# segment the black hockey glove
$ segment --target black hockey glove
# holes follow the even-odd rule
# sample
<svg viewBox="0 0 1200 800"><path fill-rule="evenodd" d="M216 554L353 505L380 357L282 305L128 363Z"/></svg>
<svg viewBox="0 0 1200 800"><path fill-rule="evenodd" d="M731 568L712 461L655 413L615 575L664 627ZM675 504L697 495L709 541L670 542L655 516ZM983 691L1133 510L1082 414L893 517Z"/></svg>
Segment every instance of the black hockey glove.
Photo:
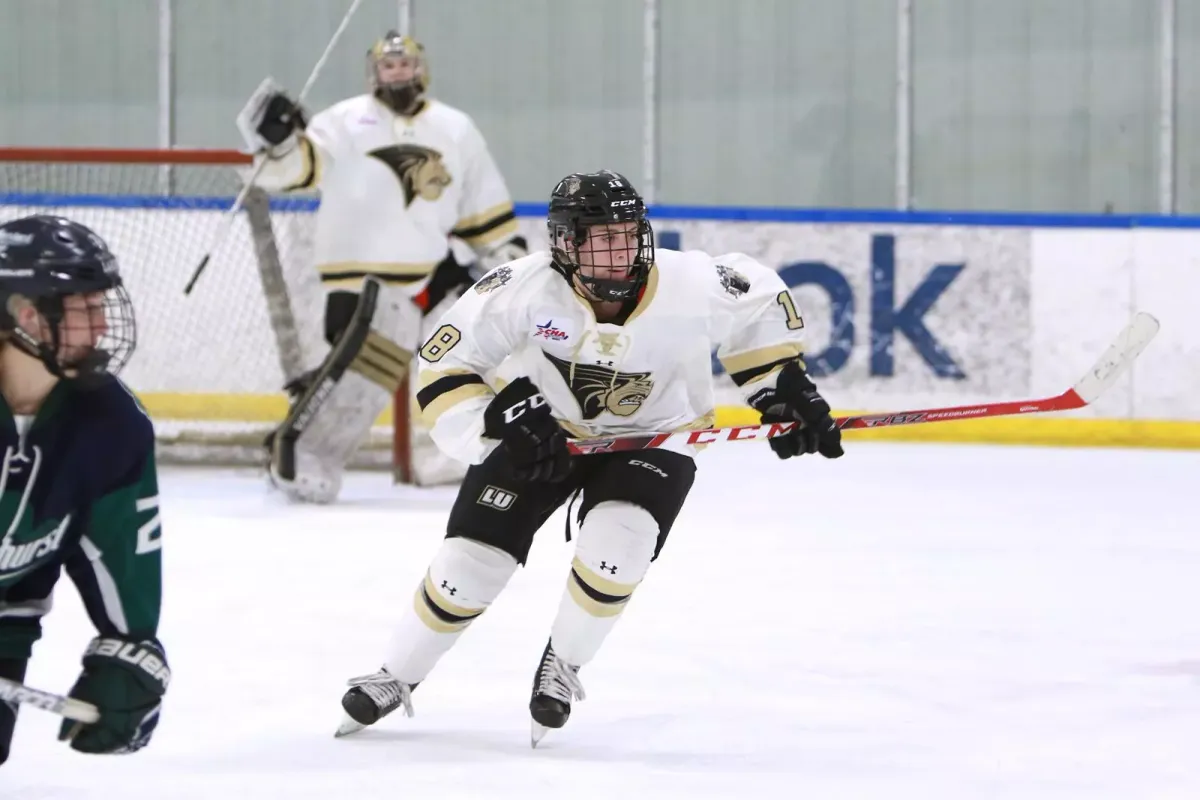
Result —
<svg viewBox="0 0 1200 800"><path fill-rule="evenodd" d="M100 718L96 723L85 725L68 719L61 723L59 741L69 740L74 750L94 754L120 754L133 752L147 745L158 722L162 698L170 681L170 672L161 646L154 638L137 642L115 637L97 637L90 642L82 659L83 672L68 695L90 703L99 708Z"/></svg>
<svg viewBox="0 0 1200 800"><path fill-rule="evenodd" d="M751 397L749 403L762 414L762 422L767 423L800 421L802 425L783 435L769 440L770 446L779 458L784 459L803 454L819 453L826 458L839 458L844 452L841 443L841 433L830 413L830 406L819 393L798 360L787 363L778 374L775 388L762 390Z"/></svg>
<svg viewBox="0 0 1200 800"><path fill-rule="evenodd" d="M304 129L307 123L303 110L294 103L286 94L277 93L270 96L266 102L261 119L255 131L273 148L287 140L295 131Z"/></svg>
<svg viewBox="0 0 1200 800"><path fill-rule="evenodd" d="M570 471L571 463L565 433L553 417L549 406L535 385L527 377L520 377L509 384L497 394L484 412L484 437L499 440L511 463L512 473L517 480L558 482L564 479Z"/></svg>

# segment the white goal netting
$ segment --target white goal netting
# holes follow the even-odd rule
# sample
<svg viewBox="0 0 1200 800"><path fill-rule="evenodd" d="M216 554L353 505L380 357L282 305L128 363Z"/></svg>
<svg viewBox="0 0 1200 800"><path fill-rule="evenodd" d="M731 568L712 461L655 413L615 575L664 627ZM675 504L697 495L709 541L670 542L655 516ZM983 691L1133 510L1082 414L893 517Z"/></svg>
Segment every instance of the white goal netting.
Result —
<svg viewBox="0 0 1200 800"><path fill-rule="evenodd" d="M323 296L309 260L315 198L271 198L255 192L189 296L183 289L202 257L213 247L225 213L241 185L237 171L250 162L247 156L231 151L139 151L21 150L0 148L0 222L33 213L62 214L96 229L117 255L138 317L138 349L121 376L152 411L163 459L213 463L261 463L261 439L285 413L284 378L299 371L306 355L320 351ZM380 425L354 464L358 466L387 466L393 463L391 430Z"/></svg>

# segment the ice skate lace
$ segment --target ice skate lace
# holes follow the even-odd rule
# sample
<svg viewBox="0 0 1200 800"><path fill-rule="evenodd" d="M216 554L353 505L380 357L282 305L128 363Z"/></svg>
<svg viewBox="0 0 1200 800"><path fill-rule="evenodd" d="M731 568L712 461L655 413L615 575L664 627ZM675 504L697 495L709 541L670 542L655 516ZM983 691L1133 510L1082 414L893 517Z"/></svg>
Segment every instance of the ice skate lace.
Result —
<svg viewBox="0 0 1200 800"><path fill-rule="evenodd" d="M353 687L358 687L381 709L391 708L398 704L402 705L405 715L412 718L414 714L411 699L411 687L397 680L384 670L375 673L350 679L347 683Z"/></svg>
<svg viewBox="0 0 1200 800"><path fill-rule="evenodd" d="M585 693L577 673L578 668L568 664L556 656L553 651L548 649L544 657L539 674L537 693L555 698L569 705L573 698L581 700L587 699Z"/></svg>

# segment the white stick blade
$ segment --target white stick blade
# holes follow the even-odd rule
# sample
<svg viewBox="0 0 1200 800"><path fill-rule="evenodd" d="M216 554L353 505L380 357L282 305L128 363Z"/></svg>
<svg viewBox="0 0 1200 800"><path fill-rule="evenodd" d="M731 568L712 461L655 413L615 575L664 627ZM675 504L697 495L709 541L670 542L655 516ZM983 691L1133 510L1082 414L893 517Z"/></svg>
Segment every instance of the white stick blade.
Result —
<svg viewBox="0 0 1200 800"><path fill-rule="evenodd" d="M1138 311L1128 326L1124 329L1092 368L1073 388L1085 403L1092 403L1111 387L1128 369L1157 333L1160 327L1158 320L1150 314Z"/></svg>

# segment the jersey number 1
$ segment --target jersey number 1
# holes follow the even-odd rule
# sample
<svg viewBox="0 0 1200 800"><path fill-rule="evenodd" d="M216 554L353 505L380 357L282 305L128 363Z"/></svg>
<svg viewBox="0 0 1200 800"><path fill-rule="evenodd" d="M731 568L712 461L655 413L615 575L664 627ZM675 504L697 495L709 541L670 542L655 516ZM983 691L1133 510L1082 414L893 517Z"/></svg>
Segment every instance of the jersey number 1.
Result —
<svg viewBox="0 0 1200 800"><path fill-rule="evenodd" d="M785 289L777 295L776 302L783 307L786 315L786 322L788 330L795 330L802 329L804 325L803 321L797 310L794 300L789 290Z"/></svg>

